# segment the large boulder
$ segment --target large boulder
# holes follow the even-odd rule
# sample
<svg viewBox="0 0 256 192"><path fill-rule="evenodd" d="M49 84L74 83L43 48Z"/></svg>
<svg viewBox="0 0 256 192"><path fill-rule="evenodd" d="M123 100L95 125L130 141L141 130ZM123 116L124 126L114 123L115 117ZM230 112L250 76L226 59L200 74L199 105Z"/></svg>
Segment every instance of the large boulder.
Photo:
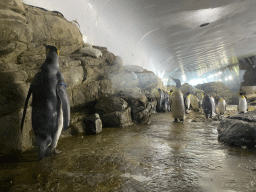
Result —
<svg viewBox="0 0 256 192"><path fill-rule="evenodd" d="M98 133L102 132L102 122L98 113L95 114L89 117L84 119L85 131L86 134L91 135L100 134Z"/></svg>
<svg viewBox="0 0 256 192"><path fill-rule="evenodd" d="M29 28L32 29L32 43L29 45L27 50L22 55L33 55L43 53L44 51L42 43L36 43L39 42L44 42L47 44L52 44L57 46L60 52L60 55L64 55L72 53L83 46L83 40L82 35L77 26L73 23L68 21L62 16L56 12L49 11L35 7L27 5L25 5L25 10L26 10L25 14L27 19Z"/></svg>
<svg viewBox="0 0 256 192"><path fill-rule="evenodd" d="M111 96L106 96L108 97L103 97L97 100L95 108L96 112L100 114L100 115L103 114L109 113L117 111L121 111L125 110L128 106L128 103L123 99L119 97Z"/></svg>
<svg viewBox="0 0 256 192"><path fill-rule="evenodd" d="M131 116L131 109L132 108L128 107L124 110L120 111L116 111L100 115L101 121L102 119L103 128L112 127L124 127L129 126L133 124Z"/></svg>
<svg viewBox="0 0 256 192"><path fill-rule="evenodd" d="M217 130L218 130L219 135L218 136L218 140L227 143L231 145L238 146L240 147L245 146L249 148L255 148L256 144L256 111L251 111L245 114L240 114L233 116L230 117L220 122L220 123Z"/></svg>

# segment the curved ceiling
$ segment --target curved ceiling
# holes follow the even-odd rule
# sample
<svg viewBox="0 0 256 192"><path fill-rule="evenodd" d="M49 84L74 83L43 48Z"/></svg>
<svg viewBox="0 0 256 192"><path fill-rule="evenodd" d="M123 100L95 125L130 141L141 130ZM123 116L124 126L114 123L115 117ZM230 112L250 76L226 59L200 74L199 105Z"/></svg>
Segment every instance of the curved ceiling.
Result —
<svg viewBox="0 0 256 192"><path fill-rule="evenodd" d="M159 0L76 0L72 1L66 0L46 0L42 1L38 0L24 0L25 3L61 12L69 20L75 20L78 22L85 41L100 46L106 46L111 52L122 57L125 65L139 65L149 70L153 71L164 79L170 75L174 77L179 78L184 82L188 82L213 73L237 62L237 57L241 57L254 54L256 51L256 0Z"/></svg>

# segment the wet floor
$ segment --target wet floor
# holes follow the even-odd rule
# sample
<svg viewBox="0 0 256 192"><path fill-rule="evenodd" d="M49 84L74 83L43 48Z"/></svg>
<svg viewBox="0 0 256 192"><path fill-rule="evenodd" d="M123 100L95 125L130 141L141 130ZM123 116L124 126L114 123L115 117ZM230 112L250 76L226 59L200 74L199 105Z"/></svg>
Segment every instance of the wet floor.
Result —
<svg viewBox="0 0 256 192"><path fill-rule="evenodd" d="M21 155L5 158L1 158L0 173L0 190L5 191L80 191L86 192L103 191L145 192L154 191L210 192L223 191L227 192L256 191L256 152L252 150L231 147L217 141L217 121L196 122L192 122L188 119L183 123L174 123L170 113L158 113L151 116L151 124L147 125L136 125L124 128L108 128L98 135L90 136L75 136L64 138L59 141L58 149L62 151L60 154L37 161L36 151L29 151Z"/></svg>

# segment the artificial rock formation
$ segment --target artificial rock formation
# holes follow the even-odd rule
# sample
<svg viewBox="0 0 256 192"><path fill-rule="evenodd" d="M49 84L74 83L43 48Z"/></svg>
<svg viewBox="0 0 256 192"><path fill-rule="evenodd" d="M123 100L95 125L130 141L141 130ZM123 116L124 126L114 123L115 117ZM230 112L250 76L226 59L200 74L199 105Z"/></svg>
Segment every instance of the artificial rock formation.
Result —
<svg viewBox="0 0 256 192"><path fill-rule="evenodd" d="M218 136L218 140L231 145L236 146L242 147L244 146L250 148L255 148L256 146L256 111L254 110L255 111L251 111L244 114L238 114L225 119L225 120L221 121L217 129L219 134Z"/></svg>
<svg viewBox="0 0 256 192"><path fill-rule="evenodd" d="M20 0L2 0L0 3L0 104L0 155L12 154L18 152L22 152L33 147L33 143L34 135L31 124L31 99L30 101L25 120L23 132L20 131L20 124L25 100L30 84L33 80L34 76L39 70L45 59L45 49L42 43L54 45L59 49L60 53L59 61L60 69L65 78L71 106L71 118L70 129L64 132L61 137L86 132L86 128L83 120L95 114L95 105L97 100L108 95L118 94L123 90L136 87L141 90L146 88L149 92L157 87L161 82L152 72L141 69L127 69L122 66L122 59L112 53L108 52L107 48L95 46L92 47L99 50L103 55L97 58L79 52L79 49L87 46L83 42L82 36L77 26L73 23L66 20L61 13L54 11L48 11L44 9L23 4ZM129 105L123 112L125 114L120 114L116 111L112 111L118 117L126 115L131 118L132 109ZM126 125L131 124L132 120L122 123ZM147 109L147 102L143 106ZM107 119L112 118L112 116L106 116ZM146 96L142 96L146 101ZM100 117L104 121L104 116Z"/></svg>
<svg viewBox="0 0 256 192"><path fill-rule="evenodd" d="M214 98L218 96L223 97L221 98L225 99L228 104L237 104L238 102L238 97L237 93L233 93L228 87L221 82L219 81L215 81L217 82L213 82L201 84L197 85L196 88L203 90L205 94L211 94Z"/></svg>

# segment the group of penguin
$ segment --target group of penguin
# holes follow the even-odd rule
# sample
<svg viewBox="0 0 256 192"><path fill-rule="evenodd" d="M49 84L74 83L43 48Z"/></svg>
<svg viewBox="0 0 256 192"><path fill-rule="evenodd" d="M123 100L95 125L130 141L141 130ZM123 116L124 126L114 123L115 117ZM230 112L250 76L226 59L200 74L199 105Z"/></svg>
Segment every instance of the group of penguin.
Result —
<svg viewBox="0 0 256 192"><path fill-rule="evenodd" d="M183 96L182 92L181 91L181 83L179 79L176 79L171 77L169 77L173 79L177 86L173 89L175 90L170 90L168 97L166 96L165 91L161 91L165 94L162 94L161 99L163 96L163 98L160 103L161 104L160 106L163 110L164 111L168 110L172 112L172 115L174 119L174 122L179 122L177 121L183 122L185 118L185 114L186 114L188 110L193 109L194 111L198 111L201 107L206 116L206 118L211 118L217 114L216 107L218 107L218 112L220 115L224 115L227 105L225 99L218 97L215 98L209 94L201 94L201 97L199 98L197 93L192 93L188 92ZM243 92L239 92L239 101L237 107L238 113L245 113L248 111L248 107L246 98Z"/></svg>
<svg viewBox="0 0 256 192"><path fill-rule="evenodd" d="M38 148L38 155L39 159L57 152L56 148L60 135L62 131L68 129L70 121L70 105L64 77L59 68L59 51L55 46L45 45L46 51L46 59L40 68L39 72L35 76L33 81L30 86L25 102L21 124L21 131L22 133L29 99L32 94L32 127L35 135ZM168 93L161 91L161 98L160 107L165 111L171 111L175 122L179 121L183 122L185 118L185 114L186 110L192 108L197 111L202 106L203 110L207 117L212 117L213 113L216 113L214 98L206 94L202 101L198 99L196 95L188 93L183 97L181 90L181 83L179 79L171 78L176 82L176 87ZM245 96L241 93L238 108L238 113L247 111L247 104ZM224 114L226 107L226 103L224 99L220 98L219 97L218 102L219 113Z"/></svg>

